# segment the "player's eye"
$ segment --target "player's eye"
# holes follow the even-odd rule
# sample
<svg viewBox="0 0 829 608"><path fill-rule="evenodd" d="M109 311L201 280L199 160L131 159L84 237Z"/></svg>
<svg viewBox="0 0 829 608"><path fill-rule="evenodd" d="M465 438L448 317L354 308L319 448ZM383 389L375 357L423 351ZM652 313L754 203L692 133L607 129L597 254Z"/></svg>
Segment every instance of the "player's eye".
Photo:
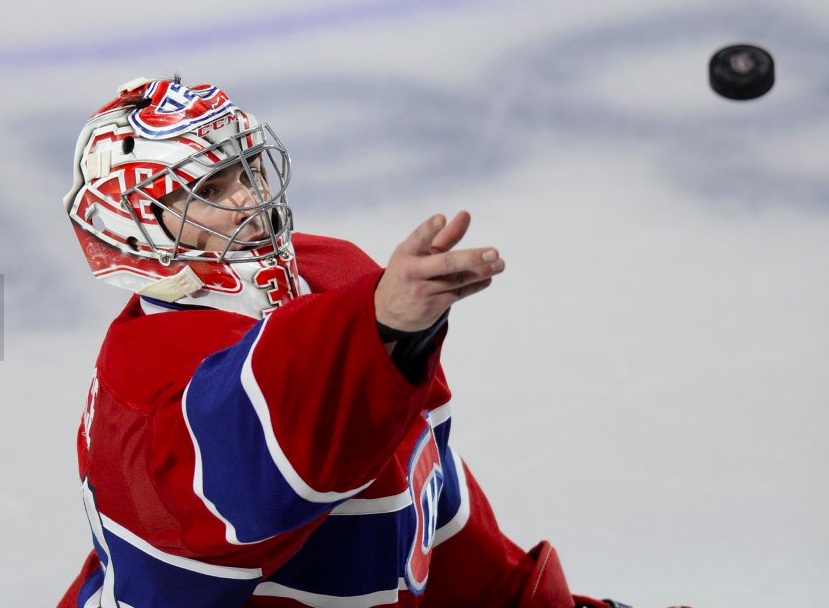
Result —
<svg viewBox="0 0 829 608"><path fill-rule="evenodd" d="M267 186L267 182L266 177L263 170L256 169L253 173L255 179L257 183L261 188Z"/></svg>
<svg viewBox="0 0 829 608"><path fill-rule="evenodd" d="M256 183L261 183L262 173L258 168L254 167L250 167L250 173L253 177ZM246 185L250 185L250 179L248 176L247 172L243 172L240 177L241 182Z"/></svg>
<svg viewBox="0 0 829 608"><path fill-rule="evenodd" d="M266 178L264 174L260 169L251 167L251 176L253 177L254 183L257 187L262 195L266 197L270 195ZM248 188L252 188L251 182L246 173L241 176L241 181L244 186Z"/></svg>
<svg viewBox="0 0 829 608"><path fill-rule="evenodd" d="M197 196L204 199L208 199L212 196L216 195L218 191L216 187L208 184L207 184L198 188L195 192Z"/></svg>

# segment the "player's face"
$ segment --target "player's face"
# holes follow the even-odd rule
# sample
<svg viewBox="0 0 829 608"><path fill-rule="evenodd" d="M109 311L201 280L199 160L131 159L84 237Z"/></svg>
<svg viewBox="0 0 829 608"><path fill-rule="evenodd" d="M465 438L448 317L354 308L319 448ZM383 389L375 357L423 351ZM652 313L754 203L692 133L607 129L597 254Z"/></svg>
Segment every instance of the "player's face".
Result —
<svg viewBox="0 0 829 608"><path fill-rule="evenodd" d="M193 197L186 209L186 218L228 237L227 239L188 223L166 210L162 211L162 220L174 238L181 228L181 243L198 250L209 251L220 251L225 249L229 239L242 226L235 238L240 241L256 241L268 237L265 215L249 209L259 203L248 175L240 162L220 171L200 184L194 190L199 197L233 209L220 209ZM249 160L251 172L262 195L266 201L271 195L261 164L261 157ZM186 190L182 188L160 199L166 205L183 216L188 196ZM229 250L238 250L244 248L242 244L234 242Z"/></svg>

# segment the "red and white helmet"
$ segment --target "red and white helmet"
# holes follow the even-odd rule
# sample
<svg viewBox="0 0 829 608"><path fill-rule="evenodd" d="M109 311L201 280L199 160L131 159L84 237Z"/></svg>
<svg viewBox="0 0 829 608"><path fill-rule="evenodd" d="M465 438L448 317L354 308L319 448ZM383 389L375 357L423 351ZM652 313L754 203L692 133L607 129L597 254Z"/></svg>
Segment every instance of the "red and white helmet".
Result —
<svg viewBox="0 0 829 608"><path fill-rule="evenodd" d="M105 282L163 301L200 305L236 312L257 318L300 294L295 256L290 240L293 224L285 193L290 179L290 159L285 148L267 124L259 124L253 116L237 108L222 90L207 83L186 88L179 79L150 81L141 77L118 88L118 97L98 110L84 126L76 146L73 187L63 200L93 274ZM250 206L233 207L197 195L200 185L218 172L233 166L241 167L249 178ZM216 208L244 212L246 218L233 234L224 234L187 216L191 202L210 205ZM171 213L180 220L226 242L222 251L201 251L181 242L181 228L174 236L160 220L163 211ZM265 228L266 235L250 241L241 238L243 227L252 220ZM184 209L170 207L162 198L181 189ZM250 162L257 156L261 162L255 179Z"/></svg>

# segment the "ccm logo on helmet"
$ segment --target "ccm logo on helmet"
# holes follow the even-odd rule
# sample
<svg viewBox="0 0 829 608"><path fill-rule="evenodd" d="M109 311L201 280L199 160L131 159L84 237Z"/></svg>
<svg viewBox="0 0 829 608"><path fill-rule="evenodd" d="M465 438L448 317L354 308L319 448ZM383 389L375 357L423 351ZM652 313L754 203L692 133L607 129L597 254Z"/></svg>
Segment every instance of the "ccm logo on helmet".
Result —
<svg viewBox="0 0 829 608"><path fill-rule="evenodd" d="M196 132L197 136L204 137L212 131L220 129L238 120L237 114L227 114L213 122L199 127Z"/></svg>

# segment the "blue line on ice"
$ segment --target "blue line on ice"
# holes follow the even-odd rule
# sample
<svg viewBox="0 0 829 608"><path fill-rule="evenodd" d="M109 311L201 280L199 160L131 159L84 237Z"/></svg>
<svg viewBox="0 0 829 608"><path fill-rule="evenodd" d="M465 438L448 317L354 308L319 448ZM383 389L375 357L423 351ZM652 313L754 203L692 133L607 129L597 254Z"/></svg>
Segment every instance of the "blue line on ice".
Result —
<svg viewBox="0 0 829 608"><path fill-rule="evenodd" d="M350 26L390 19L400 19L431 10L452 10L468 4L480 3L486 0L399 0L392 2L385 0L371 0L338 7L328 7L286 14L270 14L257 19L248 19L229 22L197 24L189 26L194 35L182 36L178 30L136 30L132 35L80 42L59 42L53 45L0 50L0 66L7 69L41 67L79 62L84 60L111 61L168 51L189 52L211 47L250 43L255 40L267 40L330 28Z"/></svg>

